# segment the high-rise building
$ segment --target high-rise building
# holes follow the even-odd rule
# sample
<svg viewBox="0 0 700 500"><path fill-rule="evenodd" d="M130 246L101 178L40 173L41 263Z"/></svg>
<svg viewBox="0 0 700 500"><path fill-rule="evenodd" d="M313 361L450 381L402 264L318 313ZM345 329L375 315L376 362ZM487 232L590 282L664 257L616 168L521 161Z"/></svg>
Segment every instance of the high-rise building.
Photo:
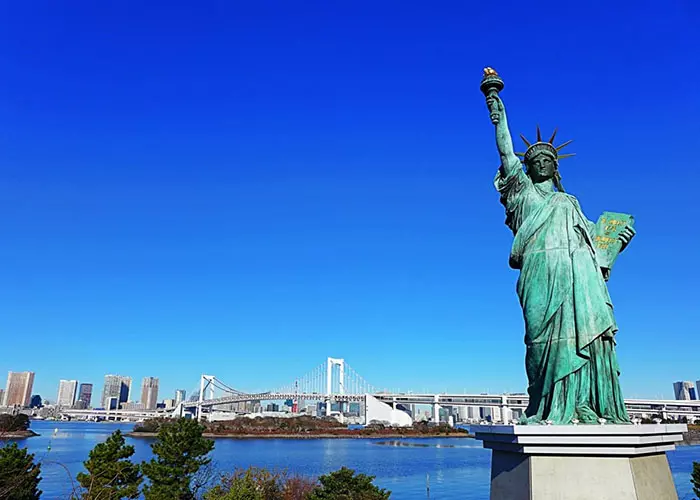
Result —
<svg viewBox="0 0 700 500"><path fill-rule="evenodd" d="M697 396L695 392L695 388L692 382L688 381L678 381L673 384L674 390L675 400L696 400Z"/></svg>
<svg viewBox="0 0 700 500"><path fill-rule="evenodd" d="M76 396L77 395L78 381L76 380L60 380L58 393L57 400L57 405L63 407L72 407L75 402Z"/></svg>
<svg viewBox="0 0 700 500"><path fill-rule="evenodd" d="M141 401L145 409L150 410L156 409L159 384L159 379L155 377L144 377L142 382Z"/></svg>
<svg viewBox="0 0 700 500"><path fill-rule="evenodd" d="M13 372L9 371L8 376L4 399L4 406L20 406L25 407L29 407L35 372Z"/></svg>
<svg viewBox="0 0 700 500"><path fill-rule="evenodd" d="M186 391L181 389L177 389L175 395L175 405L173 406L177 406L180 402L182 402L186 400Z"/></svg>
<svg viewBox="0 0 700 500"><path fill-rule="evenodd" d="M101 401L102 407L106 408L111 398L116 398L118 407L121 403L125 403L129 400L132 378L118 375L105 375L104 386Z"/></svg>
<svg viewBox="0 0 700 500"><path fill-rule="evenodd" d="M0 407L4 406L4 398L5 390L0 388Z"/></svg>
<svg viewBox="0 0 700 500"><path fill-rule="evenodd" d="M89 383L81 383L79 389L78 400L83 402L85 408L89 408L91 404L91 399L93 388L93 384Z"/></svg>

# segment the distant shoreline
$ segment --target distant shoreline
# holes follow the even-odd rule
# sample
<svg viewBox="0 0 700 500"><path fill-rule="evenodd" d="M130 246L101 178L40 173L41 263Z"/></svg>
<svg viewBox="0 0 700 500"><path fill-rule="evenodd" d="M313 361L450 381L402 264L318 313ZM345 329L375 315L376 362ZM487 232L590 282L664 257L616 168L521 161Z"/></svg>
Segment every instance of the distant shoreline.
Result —
<svg viewBox="0 0 700 500"><path fill-rule="evenodd" d="M16 431L8 432L10 431L4 432L0 431L0 441L5 440L11 440L24 439L32 437L40 436L41 435L31 430L27 430L23 431Z"/></svg>
<svg viewBox="0 0 700 500"><path fill-rule="evenodd" d="M257 434L253 433L243 434L217 434L204 432L203 437L214 439L220 438L224 439L296 439L300 440L317 439L386 439L417 438L421 439L434 438L474 438L472 434L465 433L433 434L403 434L399 433L375 434L348 434L314 433L307 433L303 434L297 433L277 433L271 434L263 433ZM159 434L152 432L130 432L123 434L128 437L143 438L155 438Z"/></svg>

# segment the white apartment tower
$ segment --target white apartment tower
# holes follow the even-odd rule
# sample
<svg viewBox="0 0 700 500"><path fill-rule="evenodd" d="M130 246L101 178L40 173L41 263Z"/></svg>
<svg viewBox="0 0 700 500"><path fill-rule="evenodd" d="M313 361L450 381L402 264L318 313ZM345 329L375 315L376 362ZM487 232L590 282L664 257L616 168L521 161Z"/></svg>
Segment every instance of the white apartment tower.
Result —
<svg viewBox="0 0 700 500"><path fill-rule="evenodd" d="M60 380L58 393L57 400L57 405L64 407L71 407L74 405L77 393L78 384L78 380Z"/></svg>

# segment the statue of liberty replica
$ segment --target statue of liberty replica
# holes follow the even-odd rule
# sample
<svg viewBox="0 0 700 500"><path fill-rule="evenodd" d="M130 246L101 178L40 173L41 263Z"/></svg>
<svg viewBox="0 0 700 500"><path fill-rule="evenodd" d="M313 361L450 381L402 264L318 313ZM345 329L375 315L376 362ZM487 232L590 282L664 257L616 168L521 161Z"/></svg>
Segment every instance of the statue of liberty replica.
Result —
<svg viewBox="0 0 700 500"><path fill-rule="evenodd" d="M511 267L520 271L517 292L524 315L529 404L521 423L573 424L630 423L619 384L619 370L615 346L616 324L606 282L615 258L634 237L633 219L630 215L605 212L596 224L586 218L576 198L564 191L558 161L572 155L559 153L571 140L555 147L556 129L548 140L543 140L538 126L535 142L521 136L527 148L524 153L515 153L503 102L499 96L504 83L492 68L485 68L481 85L495 130L497 146L501 163L495 178L495 185L506 213L506 225L512 230L514 237L509 262Z"/></svg>

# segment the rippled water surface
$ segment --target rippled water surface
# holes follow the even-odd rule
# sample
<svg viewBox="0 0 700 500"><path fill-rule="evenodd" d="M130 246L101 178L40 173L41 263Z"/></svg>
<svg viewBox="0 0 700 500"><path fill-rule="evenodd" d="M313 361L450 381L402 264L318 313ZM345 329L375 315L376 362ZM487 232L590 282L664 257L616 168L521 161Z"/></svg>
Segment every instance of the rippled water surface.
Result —
<svg viewBox="0 0 700 500"><path fill-rule="evenodd" d="M481 443L470 439L444 438L392 440L380 439L330 439L294 440L252 439L248 440L218 439L212 455L216 467L222 471L231 471L238 467L254 466L282 469L308 476L316 476L346 466L368 474L375 475L377 484L392 491L392 498L401 499L487 500L489 496L490 452L482 448ZM117 428L127 431L132 430L133 424L65 422L46 422L34 421L31 428L42 435L21 442L43 462L41 488L44 492L43 499L68 499L71 489L71 480L82 468L82 464L95 444L104 440ZM694 498L689 480L693 460L700 461L700 446L683 446L668 455L680 500ZM136 449L134 460L141 461L150 458L150 441L145 439L127 439ZM430 498L425 489L429 477Z"/></svg>

